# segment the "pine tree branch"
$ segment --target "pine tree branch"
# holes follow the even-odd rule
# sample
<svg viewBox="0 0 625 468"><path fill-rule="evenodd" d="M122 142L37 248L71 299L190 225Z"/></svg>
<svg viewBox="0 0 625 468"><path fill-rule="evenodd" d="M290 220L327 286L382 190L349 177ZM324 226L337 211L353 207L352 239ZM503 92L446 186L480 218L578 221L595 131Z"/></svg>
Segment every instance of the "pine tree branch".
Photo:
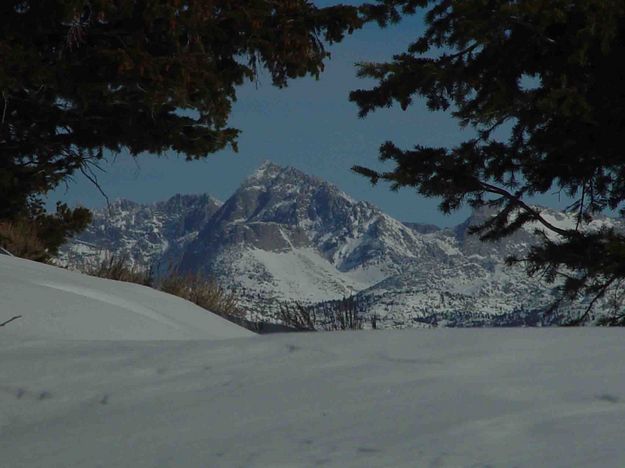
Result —
<svg viewBox="0 0 625 468"><path fill-rule="evenodd" d="M610 286L619 278L615 275L608 281L602 285L599 291L595 296L587 307L582 315L576 319L570 321L565 325L572 326L578 326L586 321L596 302L605 295Z"/></svg>
<svg viewBox="0 0 625 468"><path fill-rule="evenodd" d="M485 191L503 196L510 201L531 214L537 221L550 230L564 237L568 237L571 235L572 231L559 228L545 220L538 211L534 209L521 200L519 197L514 195L506 190L496 186L480 181L480 184Z"/></svg>
<svg viewBox="0 0 625 468"><path fill-rule="evenodd" d="M443 60L453 60L462 56L470 52L471 52L480 46L481 45L477 42L455 53L447 55L444 55L440 58Z"/></svg>

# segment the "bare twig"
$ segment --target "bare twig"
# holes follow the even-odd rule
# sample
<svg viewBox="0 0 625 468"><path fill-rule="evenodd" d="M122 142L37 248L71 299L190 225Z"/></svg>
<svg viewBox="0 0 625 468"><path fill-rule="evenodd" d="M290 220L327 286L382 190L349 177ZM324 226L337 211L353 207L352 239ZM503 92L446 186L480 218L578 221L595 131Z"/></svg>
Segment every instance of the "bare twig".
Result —
<svg viewBox="0 0 625 468"><path fill-rule="evenodd" d="M535 25L523 20L517 16L510 16L509 18L515 23L521 26L523 26L530 30L537 35L543 39L551 44L556 44L555 40L549 37L543 32L538 29Z"/></svg>
<svg viewBox="0 0 625 468"><path fill-rule="evenodd" d="M90 162L86 160L86 164L80 166L79 170L96 188L105 199L107 204L108 209L110 210L111 206L110 200L108 196L104 191L100 185L96 175L88 164ZM96 163L91 162L92 165ZM96 164L96 167L100 168Z"/></svg>
<svg viewBox="0 0 625 468"><path fill-rule="evenodd" d="M583 182L582 189L581 198L577 218L575 229L576 231L580 229L579 228L581 224L583 219L584 205L586 192L587 190L586 185L586 181Z"/></svg>
<svg viewBox="0 0 625 468"><path fill-rule="evenodd" d="M3 327L9 323L22 317L21 315L17 315L19 316L15 316L4 322L0 323L0 327Z"/></svg>
<svg viewBox="0 0 625 468"><path fill-rule="evenodd" d="M8 104L8 100L6 95L4 91L2 93L3 100L4 102L2 116L0 123L0 128L2 128L4 126L6 115Z"/></svg>

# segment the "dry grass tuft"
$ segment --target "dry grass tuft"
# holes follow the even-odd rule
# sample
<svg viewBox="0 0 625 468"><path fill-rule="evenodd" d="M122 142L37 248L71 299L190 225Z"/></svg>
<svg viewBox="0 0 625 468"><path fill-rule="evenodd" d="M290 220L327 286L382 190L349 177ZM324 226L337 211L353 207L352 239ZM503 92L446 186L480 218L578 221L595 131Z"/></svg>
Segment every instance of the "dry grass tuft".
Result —
<svg viewBox="0 0 625 468"><path fill-rule="evenodd" d="M158 288L164 292L178 296L190 301L201 307L217 314L227 319L237 322L244 318L244 312L239 308L235 293L227 290L218 285L214 279L205 277L199 273L191 273L183 274L178 272L172 271L159 283Z"/></svg>
<svg viewBox="0 0 625 468"><path fill-rule="evenodd" d="M12 254L18 257L41 262L45 262L49 260L49 255L43 243L40 239L36 226L34 224L21 221L2 221L0 224L0 246Z"/></svg>
<svg viewBox="0 0 625 468"><path fill-rule="evenodd" d="M183 298L207 310L223 317L242 326L248 326L244 313L239 307L235 293L227 290L218 285L214 279L205 277L198 273L191 273L183 274L173 270L158 281L154 281L153 272L148 269L142 269L132 265L127 255L111 255L95 266L85 268L83 272L92 276L140 284Z"/></svg>
<svg viewBox="0 0 625 468"><path fill-rule="evenodd" d="M128 257L123 255L110 255L96 265L86 269L85 273L92 276L127 282L134 283L146 286L152 286L152 272L147 269L142 269L131 264Z"/></svg>

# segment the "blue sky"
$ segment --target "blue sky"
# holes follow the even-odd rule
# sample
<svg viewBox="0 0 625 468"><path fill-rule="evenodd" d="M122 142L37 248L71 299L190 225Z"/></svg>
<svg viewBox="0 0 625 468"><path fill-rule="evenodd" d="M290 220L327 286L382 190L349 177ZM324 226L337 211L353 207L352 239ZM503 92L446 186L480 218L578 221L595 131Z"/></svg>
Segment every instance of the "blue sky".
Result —
<svg viewBox="0 0 625 468"><path fill-rule="evenodd" d="M308 78L292 81L286 89L274 88L267 77L261 77L260 83L246 85L240 88L230 121L231 126L242 130L238 153L227 150L209 156L203 161L186 162L177 156L161 157L147 155L134 159L123 153L102 166L107 171L99 175L100 183L110 199L125 198L141 202L151 202L165 199L177 193L208 193L222 200L227 199L244 179L267 159L281 165L289 165L333 183L356 199L369 201L400 220L451 226L463 221L468 215L468 210L462 210L451 215L444 215L437 210L438 199L425 199L409 189L392 192L384 185L373 186L364 178L351 172L353 164L379 168L383 167L377 160L378 148L384 141L391 140L405 148L418 144L438 146L453 145L467 138L470 130L461 130L447 114L429 112L421 100L404 112L397 108L380 110L362 119L358 118L356 105L347 101L350 90L368 87L372 82L356 78L355 63L361 61L385 61L406 48L424 28L422 16L417 15L386 29L371 25L349 36L341 43L330 47L332 56L319 80ZM48 199L52 203L59 199L93 208L105 206L106 202L93 185L79 175L75 181L58 189ZM318 0L317 4L332 3Z"/></svg>

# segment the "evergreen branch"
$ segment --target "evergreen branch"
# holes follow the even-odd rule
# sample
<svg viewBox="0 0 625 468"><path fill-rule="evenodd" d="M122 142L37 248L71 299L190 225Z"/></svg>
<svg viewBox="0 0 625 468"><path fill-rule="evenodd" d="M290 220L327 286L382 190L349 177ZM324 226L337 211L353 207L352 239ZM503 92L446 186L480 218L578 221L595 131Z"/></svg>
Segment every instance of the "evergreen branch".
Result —
<svg viewBox="0 0 625 468"><path fill-rule="evenodd" d="M455 53L441 56L441 61L450 61L463 56L464 55L470 52L471 52L480 46L481 45L477 42Z"/></svg>
<svg viewBox="0 0 625 468"><path fill-rule="evenodd" d="M559 228L549 222L541 216L540 212L534 209L519 198L506 190L496 186L480 181L479 183L485 191L503 196L511 202L515 204L529 213L539 222L548 229L564 237L569 237L572 233L572 231Z"/></svg>
<svg viewBox="0 0 625 468"><path fill-rule="evenodd" d="M582 315L576 319L570 321L565 324L568 326L578 326L586 321L596 302L605 295L610 286L619 278L615 274L612 278L601 286L600 289L587 307Z"/></svg>

